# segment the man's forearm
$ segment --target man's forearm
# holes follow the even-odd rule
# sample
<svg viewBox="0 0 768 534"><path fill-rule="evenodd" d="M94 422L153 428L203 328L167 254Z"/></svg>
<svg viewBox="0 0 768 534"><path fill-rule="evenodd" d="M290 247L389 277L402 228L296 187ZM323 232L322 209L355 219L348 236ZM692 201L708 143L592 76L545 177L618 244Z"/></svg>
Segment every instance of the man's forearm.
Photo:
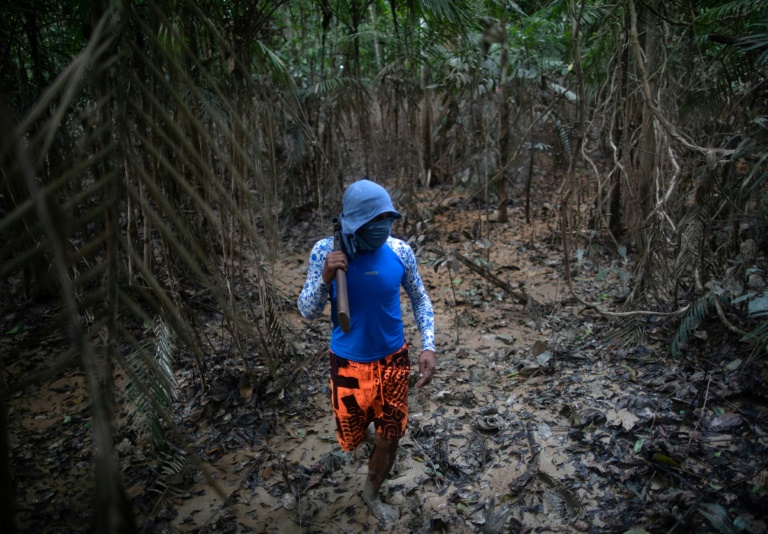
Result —
<svg viewBox="0 0 768 534"><path fill-rule="evenodd" d="M302 291L298 300L298 307L302 316L308 319L313 320L322 315L328 300L328 285L323 282L322 278L318 278L314 283L308 281Z"/></svg>

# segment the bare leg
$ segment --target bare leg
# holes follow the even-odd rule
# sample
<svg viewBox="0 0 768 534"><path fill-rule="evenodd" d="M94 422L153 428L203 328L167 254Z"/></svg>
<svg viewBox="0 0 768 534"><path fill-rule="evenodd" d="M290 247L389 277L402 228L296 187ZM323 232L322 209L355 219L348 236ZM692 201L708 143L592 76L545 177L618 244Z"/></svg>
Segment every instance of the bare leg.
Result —
<svg viewBox="0 0 768 534"><path fill-rule="evenodd" d="M368 476L362 493L362 497L375 517L383 522L399 519L399 511L381 501L379 491L384 481L388 475L395 461L398 443L399 439L386 439L376 431L374 442L374 448L369 460Z"/></svg>

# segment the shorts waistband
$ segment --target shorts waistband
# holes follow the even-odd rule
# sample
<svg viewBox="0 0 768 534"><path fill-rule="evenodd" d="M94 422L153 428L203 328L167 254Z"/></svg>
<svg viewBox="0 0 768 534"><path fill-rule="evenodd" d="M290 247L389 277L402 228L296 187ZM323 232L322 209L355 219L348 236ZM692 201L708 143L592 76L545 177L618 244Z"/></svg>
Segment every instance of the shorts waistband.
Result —
<svg viewBox="0 0 768 534"><path fill-rule="evenodd" d="M360 362L343 357L336 354L332 351L328 351L335 357L346 361L351 364L368 365L375 363L379 363L381 365L387 365L391 363L397 356L408 350L408 344L406 340L399 349L392 353L379 359L366 362Z"/></svg>

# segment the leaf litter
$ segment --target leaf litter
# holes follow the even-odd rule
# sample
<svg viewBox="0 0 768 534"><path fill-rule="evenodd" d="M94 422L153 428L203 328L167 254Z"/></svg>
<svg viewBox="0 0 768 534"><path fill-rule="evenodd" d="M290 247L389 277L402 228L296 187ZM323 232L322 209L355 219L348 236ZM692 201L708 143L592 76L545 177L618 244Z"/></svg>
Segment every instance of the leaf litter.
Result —
<svg viewBox="0 0 768 534"><path fill-rule="evenodd" d="M283 362L281 375L274 382L253 348L251 366L258 383L248 382L242 362L222 334L219 316L209 312L209 389L202 391L196 368L178 363L179 398L174 403L174 422L219 486L221 495L209 486L200 467L179 447L157 454L132 428L125 412L116 420L116 449L131 503L143 532L691 532L763 532L768 498L765 361L745 358L735 341L723 338L716 323L699 327L710 336L694 336L682 358L669 358L662 333L672 326L663 317L647 318L648 340L632 346L614 342L608 335L617 325L575 302L564 290L562 259L554 236L547 233L532 243L520 208L511 208L512 223L494 226L490 238L479 241L469 223L470 204L453 197L428 225L419 244L422 275L435 307L439 370L430 387L411 391L409 429L400 445L392 474L382 489L385 500L401 509L397 524L379 525L369 516L360 496L371 442L347 455L335 443L325 352L328 337L327 318L309 324L294 309L312 242L326 232L312 221L302 221L286 233L284 263L272 273L284 296L284 313L292 321L301 359ZM71 371L9 399L10 461L15 484L20 532L88 532L92 446L88 405L79 373ZM45 331L46 345L39 344L44 327L8 308L2 316L4 367L7 382L46 367L50 352L65 343L57 332ZM628 268L605 254L575 257L576 289L618 304L625 297ZM411 361L418 357L418 334L405 299L406 336L416 340ZM47 316L51 303L40 303L39 317Z"/></svg>

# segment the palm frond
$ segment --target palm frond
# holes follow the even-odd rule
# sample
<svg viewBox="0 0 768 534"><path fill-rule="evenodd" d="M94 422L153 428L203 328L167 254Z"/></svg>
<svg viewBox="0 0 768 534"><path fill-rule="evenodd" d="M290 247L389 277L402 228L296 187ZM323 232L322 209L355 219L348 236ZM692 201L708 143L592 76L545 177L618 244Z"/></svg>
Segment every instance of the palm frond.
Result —
<svg viewBox="0 0 768 534"><path fill-rule="evenodd" d="M183 477L190 465L188 456L180 449L174 449L169 452L162 452L160 456L160 462L158 471L158 475L149 491L157 495L157 500L154 507L153 514L162 507L166 506L171 499L183 497L187 492L187 484Z"/></svg>
<svg viewBox="0 0 768 534"><path fill-rule="evenodd" d="M277 376L278 363L296 356L297 352L293 340L294 336L288 323L278 305L278 300L273 287L267 283L266 274L259 268L257 285L260 307L257 320L253 323L258 333L257 339L262 355L266 360L272 371L273 376Z"/></svg>
<svg viewBox="0 0 768 534"><path fill-rule="evenodd" d="M765 13L765 6L760 6L761 2L755 2L752 0L730 0L732 1L717 2L711 7L702 11L698 18L698 22L703 23L713 23L723 19L736 18L740 18L745 16L745 14L759 12Z"/></svg>
<svg viewBox="0 0 768 534"><path fill-rule="evenodd" d="M292 94L296 92L296 86L293 78L283 62L278 55L261 41L256 41L256 62L266 79L275 84L280 89L288 92Z"/></svg>
<svg viewBox="0 0 768 534"><path fill-rule="evenodd" d="M271 177L263 172L270 155L254 113L254 100L282 102L274 118L306 129L297 108L292 81L272 50L252 42L257 71L253 79L268 80L252 92L233 90L217 74L226 70L226 53L213 68L193 51L178 18L171 18L158 3L118 2L104 16L83 49L14 125L10 110L1 109L0 180L3 208L0 218L0 282L29 292L46 287L66 303L60 321L72 334L72 344L40 377L57 372L60 362L78 354L90 389L95 434L98 531L115 532L129 528L131 517L112 450L110 401L113 361L122 366L129 378L122 402L145 422L157 447L161 446L165 430L179 438L170 416L175 390L171 361L179 345L180 353L194 355L201 381L205 381L206 351L198 336L200 315L190 294L206 294L231 325L248 325L250 319L240 305L234 278L246 249L259 257L270 250L266 242L274 235L277 198ZM265 351L264 358L278 359L291 352L292 332L280 326L279 301L268 286L263 292ZM191 2L188 23L205 33L212 50L232 50L232 45ZM131 330L141 324L154 324L150 342L134 339ZM249 328L255 339L262 334Z"/></svg>
<svg viewBox="0 0 768 534"><path fill-rule="evenodd" d="M464 0L419 0L418 5L418 13L432 23L430 25L439 29L446 29L448 34L464 36L477 24L474 10L472 4Z"/></svg>
<svg viewBox="0 0 768 534"><path fill-rule="evenodd" d="M566 126L560 119L558 115L554 113L550 113L549 118L554 126L557 134L557 140L561 146L564 154L568 157L570 157L572 150L571 138L569 130Z"/></svg>
<svg viewBox="0 0 768 534"><path fill-rule="evenodd" d="M141 350L137 350L127 357L127 362L133 371L126 383L124 395L129 406L129 412L132 416L134 428L140 435L149 430L153 444L156 449L163 449L166 441L160 414L152 407L159 405L169 411L176 396L176 384L173 361L176 350L170 330L163 319L157 316L152 332L154 337L143 345Z"/></svg>
<svg viewBox="0 0 768 534"><path fill-rule="evenodd" d="M348 91L360 89L361 85L358 81L351 77L340 76L326 79L307 88L303 93L308 97L313 96L336 97L341 97Z"/></svg>
<svg viewBox="0 0 768 534"><path fill-rule="evenodd" d="M768 179L768 116L759 116L751 121L743 138L737 147L732 159L744 158L754 161L748 174L742 182L741 189L743 195L751 195L757 192Z"/></svg>
<svg viewBox="0 0 768 534"><path fill-rule="evenodd" d="M730 50L723 60L716 62L711 68L703 83L697 86L681 100L681 111L686 114L692 114L701 109L716 109L728 104L735 94L741 94L744 90L749 88L749 81L754 78L754 61L741 49Z"/></svg>
<svg viewBox="0 0 768 534"><path fill-rule="evenodd" d="M704 318L715 309L715 301L721 297L716 296L714 292L708 292L693 303L690 309L683 318L673 338L670 348L671 354L676 357L680 357L682 352L693 333L699 326Z"/></svg>
<svg viewBox="0 0 768 534"><path fill-rule="evenodd" d="M647 343L647 332L646 323L640 316L626 316L617 320L612 326L609 333L606 337L611 343L624 349L630 349L643 346Z"/></svg>
<svg viewBox="0 0 768 534"><path fill-rule="evenodd" d="M768 62L768 33L758 33L750 36L743 37L739 40L739 44L743 46L745 50L761 50L763 51L757 61L757 65L762 65Z"/></svg>
<svg viewBox="0 0 768 534"><path fill-rule="evenodd" d="M216 92L210 90L203 87L186 87L183 91L184 101L187 106L193 109L197 104L198 113L202 122L208 124L212 122L212 115L215 114L221 123L229 124L229 118L228 111Z"/></svg>

